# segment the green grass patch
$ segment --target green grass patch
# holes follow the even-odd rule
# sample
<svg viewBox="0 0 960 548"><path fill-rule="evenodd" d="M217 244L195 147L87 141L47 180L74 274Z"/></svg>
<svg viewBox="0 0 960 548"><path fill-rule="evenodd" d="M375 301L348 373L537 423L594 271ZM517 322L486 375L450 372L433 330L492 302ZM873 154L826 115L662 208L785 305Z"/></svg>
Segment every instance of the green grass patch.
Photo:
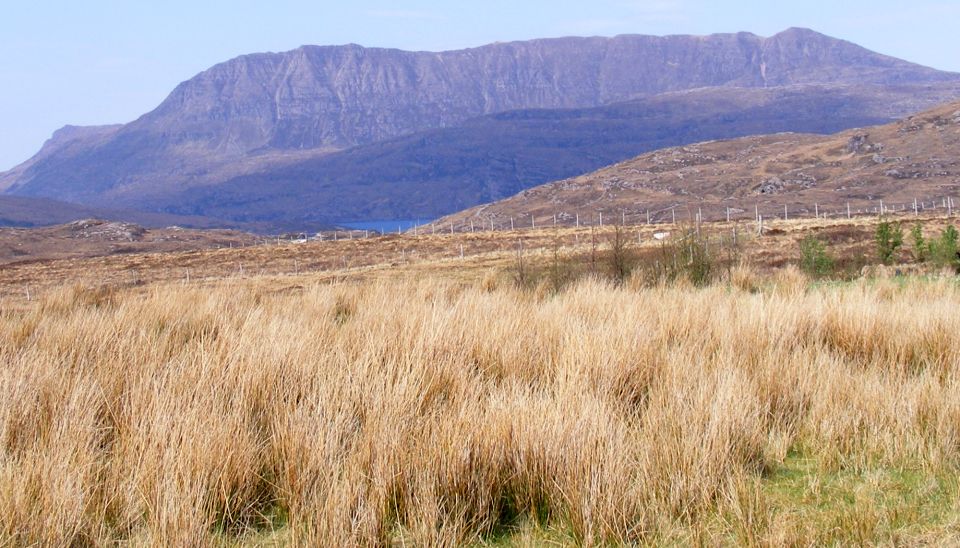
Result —
<svg viewBox="0 0 960 548"><path fill-rule="evenodd" d="M909 544L924 542L941 543L958 537L958 483L956 470L936 471L907 465L896 467L869 465L857 470L827 467L812 456L794 453L767 477L760 480L761 493L772 514L771 528L777 528L793 537L784 540L820 545Z"/></svg>

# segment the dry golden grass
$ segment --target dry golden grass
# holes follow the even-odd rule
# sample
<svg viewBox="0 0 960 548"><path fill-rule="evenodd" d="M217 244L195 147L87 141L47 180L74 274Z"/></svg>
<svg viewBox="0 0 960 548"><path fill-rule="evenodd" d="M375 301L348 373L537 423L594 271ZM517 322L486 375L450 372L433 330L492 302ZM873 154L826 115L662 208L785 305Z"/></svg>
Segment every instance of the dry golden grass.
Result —
<svg viewBox="0 0 960 548"><path fill-rule="evenodd" d="M436 278L309 284L278 292L257 281L159 285L137 291L69 287L46 295L37 307L0 314L0 545L96 545L126 542L138 545L280 544L324 546L506 544L700 544L779 545L945 543L960 541L957 477L960 452L960 290L952 280L862 282L813 290L797 270L766 282L740 267L728 282L709 287L610 285L587 278L560 292L520 290L500 275L469 284Z"/></svg>

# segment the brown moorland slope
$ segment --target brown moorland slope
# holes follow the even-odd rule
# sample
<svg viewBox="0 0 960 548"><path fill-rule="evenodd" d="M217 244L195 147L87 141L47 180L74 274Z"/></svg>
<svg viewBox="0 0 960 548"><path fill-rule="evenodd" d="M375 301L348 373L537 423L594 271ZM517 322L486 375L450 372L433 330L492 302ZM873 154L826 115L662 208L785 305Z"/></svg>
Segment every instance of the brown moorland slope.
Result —
<svg viewBox="0 0 960 548"><path fill-rule="evenodd" d="M196 241L165 241L164 233L149 231L142 241L131 243L123 236L120 241L76 240L67 229L39 229L0 232L14 237L0 242L0 308L15 309L34 305L37 299L72 284L109 290L125 287L150 288L162 283L247 284L253 279L268 292L300 291L306 284L342 280L363 281L437 276L471 283L488 276L515 281L522 263L526 283L554 283L549 278L589 275L592 268L606 276L611 245L616 240L617 226L549 227L511 231L444 232L360 237L361 232L341 232L336 240L327 232L324 240L246 240L247 235L224 232L221 240L212 232L180 231L174 237L200 235ZM837 258L836 275L843 278L859 277L862 267L875 261L874 237L880 217L863 216L850 219L795 219L766 222L763 237L756 237L753 223L742 221L706 223L702 228L704 236L715 246L718 274L730 275L725 268L745 264L762 276L773 276L782 267L800 262L799 242L811 233L827 245L829 252ZM630 261L639 274L660 260L664 243L654 237L663 231L680 237L688 226L664 224L630 226L624 232ZM957 218L930 212L919 216L901 215L896 220L920 223L927 238L937 237L948 224L957 224ZM37 240L33 257L11 254L11 245L26 238ZM908 264L912 259L908 245L895 259Z"/></svg>
<svg viewBox="0 0 960 548"><path fill-rule="evenodd" d="M0 265L61 259L71 259L115 255L199 250L226 247L240 247L258 244L264 239L248 233L231 230L196 230L173 226L160 229L151 229L132 223L107 221L96 219L87 219L56 226L37 228L0 228Z"/></svg>
<svg viewBox="0 0 960 548"><path fill-rule="evenodd" d="M645 219L648 210L653 219L670 219L675 209L679 218L687 218L701 210L704 219L722 219L730 207L734 218L753 218L757 207L763 216L783 216L785 206L793 215L812 216L816 213L845 217L848 202L853 211L878 208L882 199L885 208L912 209L915 197L919 208L942 207L960 194L960 102L953 102L890 124L846 131L828 137L787 133L711 142L660 150L582 176L538 186L501 201L471 209L439 220L438 224L461 226L479 224L509 225L511 217L530 226L532 217L541 224L552 222L556 214L560 222L572 224L579 213L582 223L596 219L601 213L619 221L624 213L629 222Z"/></svg>

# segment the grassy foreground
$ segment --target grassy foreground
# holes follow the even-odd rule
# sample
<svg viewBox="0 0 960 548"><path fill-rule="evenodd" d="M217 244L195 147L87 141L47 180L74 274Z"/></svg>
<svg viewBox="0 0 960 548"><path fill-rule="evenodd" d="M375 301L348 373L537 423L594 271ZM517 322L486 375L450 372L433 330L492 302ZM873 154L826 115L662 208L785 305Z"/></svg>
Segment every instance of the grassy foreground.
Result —
<svg viewBox="0 0 960 548"><path fill-rule="evenodd" d="M745 280L697 289L681 285L645 288L583 280L560 292L518 289L498 278L471 285L436 279L331 284L277 293L265 287L162 285L141 293L73 288L48 296L34 309L0 313L0 545L76 545L127 542L137 545L375 545L704 544L709 545L952 544L960 541L960 291L954 281L868 282L813 288L793 270L754 291Z"/></svg>

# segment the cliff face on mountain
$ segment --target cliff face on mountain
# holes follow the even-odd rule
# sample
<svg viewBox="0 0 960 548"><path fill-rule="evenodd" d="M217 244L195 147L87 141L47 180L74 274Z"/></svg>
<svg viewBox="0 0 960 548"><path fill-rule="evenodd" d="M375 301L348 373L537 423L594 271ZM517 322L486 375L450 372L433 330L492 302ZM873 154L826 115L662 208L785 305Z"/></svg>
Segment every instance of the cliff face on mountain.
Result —
<svg viewBox="0 0 960 548"><path fill-rule="evenodd" d="M305 47L283 54L249 55L217 66L178 87L164 103L129 130L162 131L175 142L200 142L210 148L237 151L265 146L284 149L349 146L377 141L429 128L446 127L483 114L530 108L578 108L602 105L671 91L728 85L756 87L817 83L846 84L884 84L946 80L942 73L870 52L858 46L805 30L792 29L767 39L747 33L701 37L620 36L613 38L571 38L499 44L467 50L433 53L363 48L359 46Z"/></svg>
<svg viewBox="0 0 960 548"><path fill-rule="evenodd" d="M896 87L915 86L904 96L924 107L945 96L955 97L959 77L874 53L858 46L804 29L792 29L767 38L747 33L703 36L568 38L494 44L472 49L437 53L365 48L353 45L330 47L305 46L289 52L247 55L215 66L178 86L160 106L130 124L100 128L73 128L60 132L35 158L0 176L0 190L16 195L55 198L89 205L210 214L204 207L217 208L217 195L230 195L245 176L276 182L282 169L328 168L327 156L352 147L374 145L420 132L458 128L479 117L519 110L582 110L702 88L763 89L827 85L885 91ZM425 193L421 211L448 212L466 204L437 193ZM315 181L349 180L343 173L362 167L339 159L332 164L345 172L316 171L309 178ZM282 193L299 192L311 203L331 202L305 180L299 189L282 188ZM360 218L368 213L335 205L324 213L326 220ZM271 217L256 210L266 188L258 187L258 194L245 201L243 216ZM563 146L556 146L556 164L594 168L577 160L567 160ZM381 215L396 215L416 209L409 205L377 208ZM528 185L544 181L517 172L506 175ZM875 118L871 107L849 124ZM688 142L683 128L676 128L677 142ZM648 145L623 151L631 155L648 149ZM810 112L808 116L832 117L832 112ZM445 157L436 161L458 164L458 157ZM592 136L605 129L598 126L584 133ZM415 181L431 182L428 173ZM874 99L859 93L864 104ZM549 172L549 176L573 174ZM197 195L205 200L190 202Z"/></svg>

